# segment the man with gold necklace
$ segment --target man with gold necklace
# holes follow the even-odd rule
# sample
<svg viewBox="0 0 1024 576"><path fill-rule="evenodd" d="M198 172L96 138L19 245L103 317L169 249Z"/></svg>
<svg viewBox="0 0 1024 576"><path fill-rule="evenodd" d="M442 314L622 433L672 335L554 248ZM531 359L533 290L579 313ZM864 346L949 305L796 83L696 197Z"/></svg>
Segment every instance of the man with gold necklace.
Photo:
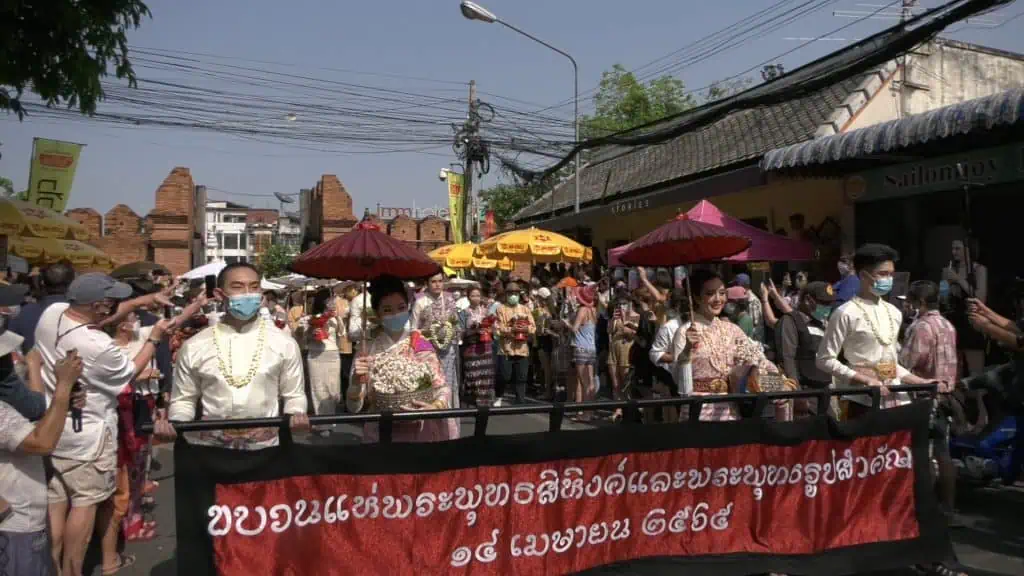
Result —
<svg viewBox="0 0 1024 576"><path fill-rule="evenodd" d="M249 263L237 263L226 266L218 275L215 295L225 306L227 312L218 323L208 327L185 342L179 352L174 371L173 385L167 418L155 422L154 434L161 439L172 440L176 435L170 421L190 421L196 419L198 407L201 419L233 419L277 417L281 411L291 416L290 425L293 432L308 432L309 428L301 354L295 339L258 314L262 297L259 272ZM235 430L188 434L189 441L238 449L256 449L277 445L277 428Z"/></svg>
<svg viewBox="0 0 1024 576"><path fill-rule="evenodd" d="M906 393L891 393L889 388L903 384L912 385L938 383L943 390L947 384L918 377L898 363L898 335L902 320L902 312L884 299L892 290L897 252L889 246L880 244L864 244L853 256L853 267L861 282L857 295L839 307L832 313L816 358L816 366L833 377L833 386L846 387L868 386L882 388L882 408L894 407L909 402ZM869 396L847 396L847 418L856 418L870 410L871 401ZM846 363L839 360L840 352L844 356Z"/></svg>

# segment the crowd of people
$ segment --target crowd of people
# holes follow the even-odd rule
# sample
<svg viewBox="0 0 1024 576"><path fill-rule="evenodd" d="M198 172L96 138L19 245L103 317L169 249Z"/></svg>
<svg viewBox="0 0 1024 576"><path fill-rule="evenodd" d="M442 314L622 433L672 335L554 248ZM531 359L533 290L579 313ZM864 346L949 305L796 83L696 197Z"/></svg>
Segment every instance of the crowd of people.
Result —
<svg viewBox="0 0 1024 576"><path fill-rule="evenodd" d="M77 275L67 261L48 266L29 285L0 284L0 505L0 568L11 574L82 574L87 548L99 544L102 574L114 574L134 563L120 543L153 537L158 527L147 516L154 505L152 444L177 439L174 422L287 416L291 434L332 436L333 425L311 426L309 416L380 410L424 410L543 401L580 402L605 397L615 399L865 386L880 389L882 409L910 402L900 385L933 384L948 397L963 374L983 371L984 361L970 360L978 340L991 339L1016 352L1024 348L1020 328L985 305L985 271L981 265L963 266L964 244L958 243L940 282L916 280L900 298L891 298L897 255L890 247L869 243L837 263L840 280L833 285L798 269L754 284L748 270L727 276L722 266L694 268L686 277L673 270L609 270L558 265L536 266L528 279L488 273L460 278L433 277L415 284L383 276L366 285L350 282L265 293L259 270L245 262L225 266L210 294L202 283L175 283L161 274L122 283L98 272ZM870 409L872 401L866 394L819 406L816 399L771 402L763 415L786 420L826 412L837 418L857 418ZM277 428L185 432L189 441L249 451L277 444ZM460 437L456 418L395 422L393 440L425 443ZM953 516L955 478L939 409L935 450L942 503ZM699 418L720 421L752 416L746 404L704 403ZM689 415L667 407L638 414L645 422L673 422ZM576 413L577 421L623 419L621 410ZM958 574L964 571L953 560L921 569L933 574ZM377 441L377 424L367 423L363 441ZM140 435L136 423L153 421L153 436Z"/></svg>

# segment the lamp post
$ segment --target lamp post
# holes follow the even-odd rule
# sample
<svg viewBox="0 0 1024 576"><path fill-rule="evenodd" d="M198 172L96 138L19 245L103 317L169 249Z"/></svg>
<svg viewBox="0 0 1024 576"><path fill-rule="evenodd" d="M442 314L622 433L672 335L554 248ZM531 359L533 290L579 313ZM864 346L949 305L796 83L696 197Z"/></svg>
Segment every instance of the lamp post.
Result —
<svg viewBox="0 0 1024 576"><path fill-rule="evenodd" d="M487 23L498 23L568 58L573 67L574 75L574 136L575 144L579 144L579 122L578 107L579 101L578 78L578 69L577 62L570 54L500 19L493 13L474 2L463 0L460 5L460 10L463 16L470 20L476 20ZM574 213L578 213L580 208L580 181L579 176L581 168L579 151L577 150L575 157L575 167L574 171L575 187Z"/></svg>

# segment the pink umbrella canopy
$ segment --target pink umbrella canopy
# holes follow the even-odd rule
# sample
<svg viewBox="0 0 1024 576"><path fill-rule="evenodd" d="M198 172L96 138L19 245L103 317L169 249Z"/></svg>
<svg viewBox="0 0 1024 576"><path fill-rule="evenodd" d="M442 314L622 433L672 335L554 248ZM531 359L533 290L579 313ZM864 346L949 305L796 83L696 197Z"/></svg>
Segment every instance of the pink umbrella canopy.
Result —
<svg viewBox="0 0 1024 576"><path fill-rule="evenodd" d="M630 266L668 267L720 260L746 250L752 244L749 238L731 232L723 227L692 220L687 213L679 216L630 244L629 249L620 255L621 262Z"/></svg>
<svg viewBox="0 0 1024 576"><path fill-rule="evenodd" d="M811 260L815 258L815 247L812 243L780 236L750 225L723 212L711 202L703 199L686 213L694 221L721 226L741 236L745 236L751 240L750 248L724 259L731 262L757 262L770 261L779 262ZM613 267L622 266L621 257L632 245L628 244L608 250L609 265Z"/></svg>
<svg viewBox="0 0 1024 576"><path fill-rule="evenodd" d="M379 226L365 218L348 233L313 248L298 256L289 267L292 272L315 278L327 278L343 280L369 281L383 275L391 275L407 280L429 277L442 271L441 267L425 254L403 242L395 239L382 232Z"/></svg>

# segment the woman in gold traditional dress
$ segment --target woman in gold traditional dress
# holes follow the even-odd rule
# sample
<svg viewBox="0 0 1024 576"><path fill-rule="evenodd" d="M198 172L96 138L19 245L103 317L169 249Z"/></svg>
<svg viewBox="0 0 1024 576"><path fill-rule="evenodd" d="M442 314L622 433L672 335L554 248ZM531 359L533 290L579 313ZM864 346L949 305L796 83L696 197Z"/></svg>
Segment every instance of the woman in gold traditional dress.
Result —
<svg viewBox="0 0 1024 576"><path fill-rule="evenodd" d="M673 346L677 374L690 374L691 382L678 382L681 393L691 393L695 395L720 395L743 392L745 382L748 389L756 389L751 383L777 378L781 371L764 356L760 347L745 335L739 327L719 317L727 301L725 284L719 274L711 270L696 270L690 278L694 301L694 317L689 326L680 328L674 339ZM715 421L735 420L739 418L737 407L731 403L715 403L703 405L700 419Z"/></svg>

